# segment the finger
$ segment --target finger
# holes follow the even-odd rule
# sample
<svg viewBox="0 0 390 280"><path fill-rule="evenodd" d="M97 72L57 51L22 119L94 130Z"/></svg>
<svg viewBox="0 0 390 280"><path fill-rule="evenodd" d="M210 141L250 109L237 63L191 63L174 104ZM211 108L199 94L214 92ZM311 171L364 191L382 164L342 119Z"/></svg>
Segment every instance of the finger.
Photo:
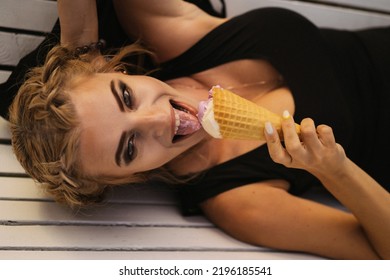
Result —
<svg viewBox="0 0 390 280"><path fill-rule="evenodd" d="M319 125L317 128L318 135L319 139L324 146L329 147L334 146L336 143L335 137L333 132L332 128L326 125Z"/></svg>
<svg viewBox="0 0 390 280"><path fill-rule="evenodd" d="M289 154L293 156L297 155L303 152L304 151L302 145L302 144L296 131L295 124L295 123L292 116L290 115L288 111L284 111L283 114L282 129L284 138L284 142L287 150Z"/></svg>
<svg viewBox="0 0 390 280"><path fill-rule="evenodd" d="M301 125L301 139L303 143L304 143L306 148L310 149L311 151L320 149L322 145L321 141L319 139L315 125L314 121L310 118L306 118L302 120Z"/></svg>
<svg viewBox="0 0 390 280"><path fill-rule="evenodd" d="M282 164L287 165L291 163L292 159L291 157L283 146L281 142L278 134L273 126L270 122L266 122L265 126L265 130L264 132L267 143L268 150L271 158L274 162Z"/></svg>

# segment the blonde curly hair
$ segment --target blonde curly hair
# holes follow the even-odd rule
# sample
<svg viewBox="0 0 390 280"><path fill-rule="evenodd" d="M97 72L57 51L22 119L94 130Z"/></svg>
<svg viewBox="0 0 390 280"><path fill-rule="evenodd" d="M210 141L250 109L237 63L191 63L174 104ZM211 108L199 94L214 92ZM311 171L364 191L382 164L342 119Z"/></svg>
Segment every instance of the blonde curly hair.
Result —
<svg viewBox="0 0 390 280"><path fill-rule="evenodd" d="M102 200L102 195L106 187L111 184L130 182L137 182L145 180L146 174L133 175L125 179L91 177L83 174L77 157L80 137L79 121L74 107L68 94L77 78L87 78L97 73L104 73L124 70L123 58L130 56L141 57L148 52L140 46L136 44L125 47L114 56L104 57L97 53L89 53L82 55L77 55L75 51L70 48L59 46L54 47L48 54L44 65L33 69L29 73L25 82L19 90L10 109L10 123L14 153L26 172L34 179L43 185L47 192L53 196L56 201L65 203L73 207L90 205Z"/></svg>

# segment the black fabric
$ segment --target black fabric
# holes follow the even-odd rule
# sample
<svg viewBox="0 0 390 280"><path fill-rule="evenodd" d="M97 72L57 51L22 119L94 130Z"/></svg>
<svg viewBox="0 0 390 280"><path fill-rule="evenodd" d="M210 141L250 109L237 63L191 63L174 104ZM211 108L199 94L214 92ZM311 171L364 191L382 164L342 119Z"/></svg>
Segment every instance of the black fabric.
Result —
<svg viewBox="0 0 390 280"><path fill-rule="evenodd" d="M51 32L46 37L40 45L34 50L21 59L5 83L0 84L0 116L8 120L8 109L12 102L19 88L25 80L25 76L29 69L43 64L47 54L52 47L59 43L60 39L60 28L59 21L57 21ZM107 50L114 50L129 44L133 42L125 33L121 27L119 22L116 16L112 1L101 0L97 0L97 7L99 23L99 38L103 38L106 42ZM223 8L221 12L215 11L208 0L187 0L197 5L206 12L214 16L223 17L226 15L224 0L220 0ZM154 63L152 63L150 59L146 58L145 67L148 68L154 67Z"/></svg>
<svg viewBox="0 0 390 280"><path fill-rule="evenodd" d="M19 88L24 82L26 73L33 67L43 65L47 54L49 50L60 42L60 25L58 20L57 20L51 32L47 34L47 35L41 44L34 50L21 59L6 82L0 85L0 114L3 118L8 119L8 109ZM114 9L112 5L112 1L97 0L97 6L99 21L99 37L105 39L107 44L107 49L114 48L119 48L131 42L122 29L115 15Z"/></svg>
<svg viewBox="0 0 390 280"><path fill-rule="evenodd" d="M198 214L200 211L198 204L207 199L226 191L252 183L266 180L279 179L283 179L291 183L290 193L296 195L302 194L311 186L319 186L320 182L313 176L302 170L286 168L282 165L274 163L270 157L266 146L262 146L236 158L216 166L204 172L198 177L185 184L182 184L176 187L181 200L183 214L188 215Z"/></svg>
<svg viewBox="0 0 390 280"><path fill-rule="evenodd" d="M325 123L333 127L337 139L347 151L348 156L367 171L384 186L390 186L389 174L386 163L390 153L387 142L388 136L390 77L390 28L354 32L319 29L303 17L293 12L277 8L266 8L249 12L230 20L213 30L187 51L178 57L161 65L161 71L155 73L156 77L164 80L193 74L227 62L242 59L264 59L269 61L283 76L293 95L296 107L295 119L298 123L303 117L312 117L318 123ZM288 169L271 161L265 145L248 153L210 169L197 179L185 185L179 187L185 213L195 213L200 202L221 192L250 183L271 179L282 178L290 182L292 194L300 194L312 186L319 183L314 177L302 170ZM1 113L4 117L10 102L24 76L25 69L43 62L47 43L58 39L59 30L55 31L52 38L43 43L39 48L20 63L6 84L1 85L0 97ZM121 29L114 13L111 1L98 1L100 36L107 40L108 47L119 47L130 42Z"/></svg>
<svg viewBox="0 0 390 280"><path fill-rule="evenodd" d="M379 114L378 109L389 107L389 89L388 81L390 77L389 51L390 44L388 39L390 35L389 29L354 32L319 29L303 17L293 12L277 8L267 8L252 11L232 19L212 31L186 52L180 56L162 65L163 71L158 74L161 79L169 79L181 76L186 76L230 61L247 58L267 60L282 74L293 95L296 107L295 120L299 122L306 117L311 117L319 124L323 123L332 126L337 140L346 150L349 157L365 169L384 186L389 186L390 177L383 162L383 156L390 156L389 147L385 142L389 118L388 111ZM185 212L189 214L196 212L198 204L202 201L224 191L247 184L269 179L281 178L287 180L291 185L291 193L298 194L319 183L313 176L303 170L289 169L272 162L269 157L266 146L262 146L242 156L210 169L200 178L179 187ZM378 45L382 51L378 56Z"/></svg>
<svg viewBox="0 0 390 280"><path fill-rule="evenodd" d="M221 11L215 11L213 7L209 0L186 0L186 2L189 2L196 5L204 11L213 16L218 17L222 17L222 18L226 17L226 7L225 2L224 0L220 0L222 7Z"/></svg>
<svg viewBox="0 0 390 280"><path fill-rule="evenodd" d="M59 40L59 23L58 20L53 28L52 32L47 35L42 43L34 50L22 58L19 62L16 67L12 72L10 76L5 83L0 84L0 116L8 120L8 109L12 102L15 95L20 87L24 81L25 75L31 67L36 66L42 64L45 58L47 53Z"/></svg>

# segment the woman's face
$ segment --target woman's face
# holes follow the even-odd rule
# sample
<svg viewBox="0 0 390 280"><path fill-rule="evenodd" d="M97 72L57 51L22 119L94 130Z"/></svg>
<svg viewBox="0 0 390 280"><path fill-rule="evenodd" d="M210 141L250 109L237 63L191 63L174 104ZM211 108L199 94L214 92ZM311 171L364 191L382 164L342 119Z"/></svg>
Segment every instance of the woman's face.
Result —
<svg viewBox="0 0 390 280"><path fill-rule="evenodd" d="M132 76L119 73L97 74L90 78L81 80L70 94L81 122L80 151L80 158L83 171L90 175L101 175L118 178L125 178L134 173L141 172L157 168L165 164L201 141L206 135L203 129L200 129L196 117L198 102L203 97L186 96L161 81L145 76ZM176 133L188 134L184 136L177 136ZM178 118L180 118L180 127L178 127ZM183 108L187 109L187 113L183 112Z"/></svg>

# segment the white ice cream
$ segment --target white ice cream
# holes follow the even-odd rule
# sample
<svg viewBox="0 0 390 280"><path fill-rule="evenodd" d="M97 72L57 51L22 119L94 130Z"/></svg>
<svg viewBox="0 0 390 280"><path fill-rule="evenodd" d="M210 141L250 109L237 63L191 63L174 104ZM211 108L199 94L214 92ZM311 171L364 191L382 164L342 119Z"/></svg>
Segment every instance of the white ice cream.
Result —
<svg viewBox="0 0 390 280"><path fill-rule="evenodd" d="M220 128L217 122L214 117L213 99L211 97L209 100L201 102L199 105L199 116L198 116L202 126L206 132L215 138L222 138L222 136L220 132Z"/></svg>

